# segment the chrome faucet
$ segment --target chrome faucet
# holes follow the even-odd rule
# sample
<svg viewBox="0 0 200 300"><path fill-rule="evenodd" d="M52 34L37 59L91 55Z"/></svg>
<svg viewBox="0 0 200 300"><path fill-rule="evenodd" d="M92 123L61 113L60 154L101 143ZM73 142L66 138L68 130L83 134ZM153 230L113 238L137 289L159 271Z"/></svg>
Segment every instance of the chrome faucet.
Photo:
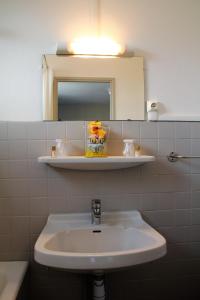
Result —
<svg viewBox="0 0 200 300"><path fill-rule="evenodd" d="M93 199L91 203L91 212L92 224L99 225L101 222L101 200L97 199Z"/></svg>

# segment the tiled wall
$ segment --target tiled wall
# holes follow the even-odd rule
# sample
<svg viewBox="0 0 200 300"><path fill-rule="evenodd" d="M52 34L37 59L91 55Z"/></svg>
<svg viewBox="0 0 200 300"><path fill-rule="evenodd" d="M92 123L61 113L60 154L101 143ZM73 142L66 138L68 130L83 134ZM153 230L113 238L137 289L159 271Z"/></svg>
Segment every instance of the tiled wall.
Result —
<svg viewBox="0 0 200 300"><path fill-rule="evenodd" d="M165 156L172 151L187 155L200 155L200 122L158 122L154 123L130 121L120 122L107 122L111 129L109 141L109 154L117 155L122 153L122 138L133 138L141 145L142 153L156 155L156 161L136 168L113 171L99 172L87 172L63 170L58 170L37 163L37 157L48 153L51 146L56 138L63 138L67 137L69 154L82 155L84 151L84 122L40 122L30 123L0 122L0 260L17 260L32 258L33 245L44 224L49 213L90 211L90 200L95 197L102 199L103 205L103 210L121 210L138 209L142 212L145 219L165 236L168 242L168 252L167 256L157 261L107 275L110 300L134 299L138 300L185 299L199 299L191 295L200 290L200 159L187 159L174 163L169 163ZM32 299L70 299L76 300L85 299L86 276L81 274L54 271L37 265L32 262L31 267L32 289Z"/></svg>

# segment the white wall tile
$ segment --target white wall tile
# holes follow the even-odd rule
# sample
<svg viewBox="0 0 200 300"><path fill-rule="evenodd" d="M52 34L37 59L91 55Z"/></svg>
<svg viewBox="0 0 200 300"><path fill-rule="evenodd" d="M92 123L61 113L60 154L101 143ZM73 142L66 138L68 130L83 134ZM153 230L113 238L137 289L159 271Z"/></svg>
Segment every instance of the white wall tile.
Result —
<svg viewBox="0 0 200 300"><path fill-rule="evenodd" d="M173 226L174 224L174 212L171 210L167 211L147 211L143 212L143 214L145 218L152 226L157 226L155 227L162 226Z"/></svg>
<svg viewBox="0 0 200 300"><path fill-rule="evenodd" d="M4 180L0 180L0 197L24 197L28 196L28 184L27 180L23 179L2 179Z"/></svg>
<svg viewBox="0 0 200 300"><path fill-rule="evenodd" d="M164 235L168 242L169 243L186 243L190 241L191 241L191 230L190 226L182 226L178 227L161 227L159 228L159 232Z"/></svg>
<svg viewBox="0 0 200 300"><path fill-rule="evenodd" d="M102 210L123 210L138 209L143 212L145 218L167 238L168 243L184 243L188 245L188 241L200 242L199 228L200 192L200 176L198 160L181 160L173 164L169 163L166 158L167 152L175 150L181 154L190 154L192 149L192 153L197 154L199 150L199 140L198 129L195 123L145 122L124 122L107 122L111 129L111 134L108 140L108 148L111 154L121 154L123 148L122 138L134 138L143 148L143 154L152 154L158 156L154 163L131 169L101 172L84 172L54 169L46 165L40 165L37 161L38 156L50 154L50 147L55 144L55 138L61 138L70 137L72 150L70 154L80 155L84 154L84 143L82 126L83 122L34 122L23 124L17 124L16 128L9 126L9 145L7 141L7 123L0 123L0 219L4 218L1 229L7 236L5 248L0 250L0 259L3 250L7 250L7 257L25 257L32 250L35 239L43 228L49 213L82 212L90 212L91 199L98 198L102 200ZM19 237L15 254L12 236ZM190 127L193 127L193 140L190 139Z"/></svg>
<svg viewBox="0 0 200 300"><path fill-rule="evenodd" d="M191 154L191 140L189 139L177 139L175 142L175 152L176 152L180 155L190 156Z"/></svg>
<svg viewBox="0 0 200 300"><path fill-rule="evenodd" d="M0 121L0 140L6 140L8 136L8 124L9 123L5 122Z"/></svg>
<svg viewBox="0 0 200 300"><path fill-rule="evenodd" d="M192 224L194 225L190 226L190 242L200 242L200 225Z"/></svg>
<svg viewBox="0 0 200 300"><path fill-rule="evenodd" d="M30 200L30 215L33 216L47 216L49 212L48 200L47 197L31 197Z"/></svg>
<svg viewBox="0 0 200 300"><path fill-rule="evenodd" d="M55 168L48 165L47 166L47 177L50 178L61 178L65 177L66 174L69 174L67 173L71 171L65 169L59 168Z"/></svg>
<svg viewBox="0 0 200 300"><path fill-rule="evenodd" d="M185 192L189 191L190 187L189 176L188 174L183 174L179 175L164 175L160 176L160 185L159 187L162 192L168 192L166 191L173 192Z"/></svg>
<svg viewBox="0 0 200 300"><path fill-rule="evenodd" d="M157 175L153 175L153 173L150 177L148 174L142 174L142 176L138 178L139 190L139 192L144 193L151 193L162 192L160 185L160 177ZM133 187L135 183L135 180L133 180ZM167 192L169 191L168 189Z"/></svg>
<svg viewBox="0 0 200 300"><path fill-rule="evenodd" d="M200 208L200 191L194 191L193 193L192 191L191 198L191 207L194 208Z"/></svg>
<svg viewBox="0 0 200 300"><path fill-rule="evenodd" d="M124 146L122 141L120 140L109 140L107 144L107 151L108 155L112 156L117 155L121 156L122 154L123 156L123 148Z"/></svg>
<svg viewBox="0 0 200 300"><path fill-rule="evenodd" d="M16 140L21 139L27 139L28 137L28 133L27 128L28 130L27 123L28 122L8 122L8 139L12 139Z"/></svg>
<svg viewBox="0 0 200 300"><path fill-rule="evenodd" d="M102 173L92 172L73 172L70 177L69 180L68 190L71 195L79 195L77 196L84 195L101 194L105 191L105 186L103 186L103 179L104 177Z"/></svg>
<svg viewBox="0 0 200 300"><path fill-rule="evenodd" d="M8 196L13 197L27 197L28 195L28 181L25 179L20 179L12 178L14 179L9 179L7 182L8 190L9 188L8 195Z"/></svg>
<svg viewBox="0 0 200 300"><path fill-rule="evenodd" d="M200 192L200 174L192 174L190 178L191 178L191 187L192 191L197 191L199 190Z"/></svg>
<svg viewBox="0 0 200 300"><path fill-rule="evenodd" d="M91 210L91 200L94 199L100 199L103 197L96 195L98 194L93 194L95 195L84 196L86 195L78 196L80 195L71 196L64 201L66 201L64 205L67 205L67 211L71 213L86 212L90 212ZM102 211L104 211L104 202L102 202Z"/></svg>
<svg viewBox="0 0 200 300"><path fill-rule="evenodd" d="M37 159L31 159L33 160L29 160L27 161L28 171L28 176L31 178L46 178L47 176L48 168L49 167L45 164L38 163Z"/></svg>
<svg viewBox="0 0 200 300"><path fill-rule="evenodd" d="M13 216L28 216L29 214L29 199L28 197L24 197L20 196L22 197L11 197L6 199L6 203L3 204L7 207L6 208L8 215Z"/></svg>
<svg viewBox="0 0 200 300"><path fill-rule="evenodd" d="M175 208L178 209L189 209L191 207L191 203L190 194L189 192L185 193L186 192L178 192L180 193L176 193L174 194L175 200Z"/></svg>
<svg viewBox="0 0 200 300"><path fill-rule="evenodd" d="M11 240L10 235L0 235L0 253L9 253L11 244Z"/></svg>
<svg viewBox="0 0 200 300"><path fill-rule="evenodd" d="M9 249L13 252L20 253L28 252L30 248L30 242L29 235L12 235L11 238L11 249Z"/></svg>
<svg viewBox="0 0 200 300"><path fill-rule="evenodd" d="M122 138L125 139L139 139L140 137L140 123L136 121L137 122L127 121L123 121L122 124Z"/></svg>
<svg viewBox="0 0 200 300"><path fill-rule="evenodd" d="M191 140L191 154L193 155L200 156L200 140L193 140L195 139Z"/></svg>
<svg viewBox="0 0 200 300"><path fill-rule="evenodd" d="M187 139L191 137L191 127L189 122L175 122L175 138L178 139L183 139L181 138Z"/></svg>
<svg viewBox="0 0 200 300"><path fill-rule="evenodd" d="M27 140L21 140L23 141L17 140L12 140L10 141L9 142L9 152L8 150L9 155L9 159L12 160L23 160L27 159L28 155L28 144Z"/></svg>
<svg viewBox="0 0 200 300"><path fill-rule="evenodd" d="M47 126L46 122L30 122L27 124L28 138L28 139L35 140L45 140L47 136Z"/></svg>
<svg viewBox="0 0 200 300"><path fill-rule="evenodd" d="M191 125L191 138L196 139L200 139L200 122L192 122Z"/></svg>
<svg viewBox="0 0 200 300"><path fill-rule="evenodd" d="M148 174L149 176L153 175L157 175L158 173L158 161L156 157L156 160L152 162L150 162L146 164L141 165L140 168L140 173L144 175L144 174L146 175Z"/></svg>
<svg viewBox="0 0 200 300"><path fill-rule="evenodd" d="M11 219L11 234L16 236L17 234L18 236L25 235L29 235L30 226L29 225L29 217L25 216L16 216Z"/></svg>
<svg viewBox="0 0 200 300"><path fill-rule="evenodd" d="M11 178L27 178L28 174L28 161L26 160L9 160L8 163L8 177Z"/></svg>
<svg viewBox="0 0 200 300"><path fill-rule="evenodd" d="M0 235L5 235L10 234L11 230L11 218L6 216L2 216L0 219Z"/></svg>
<svg viewBox="0 0 200 300"><path fill-rule="evenodd" d="M103 207L105 211L126 210L140 210L142 205L141 198L141 194L133 194L129 195L123 194L119 194L121 195L108 196L104 196L100 197L102 198Z"/></svg>
<svg viewBox="0 0 200 300"><path fill-rule="evenodd" d="M157 123L153 122L141 122L140 125L140 137L143 139L154 139L158 138Z"/></svg>
<svg viewBox="0 0 200 300"><path fill-rule="evenodd" d="M5 198L3 197L8 197L8 191L9 189L8 184L8 180L4 179L1 179L0 182L0 197Z"/></svg>
<svg viewBox="0 0 200 300"><path fill-rule="evenodd" d="M66 213L68 212L68 208L66 196L60 196L62 197L54 196L50 196L48 197L49 213L55 214L56 213Z"/></svg>
<svg viewBox="0 0 200 300"><path fill-rule="evenodd" d="M10 213L8 202L8 199L10 198L4 197L5 198L1 197L0 198L0 216L8 216Z"/></svg>
<svg viewBox="0 0 200 300"><path fill-rule="evenodd" d="M140 154L143 155L150 155L157 156L158 152L158 143L157 139L142 139L140 143L141 151L140 149Z"/></svg>
<svg viewBox="0 0 200 300"><path fill-rule="evenodd" d="M66 135L66 123L64 122L48 122L46 123L47 125L47 139L50 140L61 139L65 139Z"/></svg>
<svg viewBox="0 0 200 300"><path fill-rule="evenodd" d="M66 145L66 149L67 155L76 155L74 156L79 155L77 156L81 155L84 155L85 153L85 141L83 140L69 140Z"/></svg>
<svg viewBox="0 0 200 300"><path fill-rule="evenodd" d="M108 139L110 140L117 139L121 139L122 137L122 122L120 121L104 121L103 124L104 125L108 127L109 128L109 132Z"/></svg>
<svg viewBox="0 0 200 300"><path fill-rule="evenodd" d="M194 156L200 156L200 140L191 140L191 155ZM194 159L190 159L191 163L191 173L200 173L200 159L196 158Z"/></svg>
<svg viewBox="0 0 200 300"><path fill-rule="evenodd" d="M67 123L66 121L66 138L67 140L71 139L76 140L83 140L85 139L85 135L86 133L87 127L84 121L75 121L77 122L72 121L68 121Z"/></svg>
<svg viewBox="0 0 200 300"><path fill-rule="evenodd" d="M47 219L47 217L41 216L32 216L30 219L30 231L31 235L34 234L40 234L40 233L44 227L46 223Z"/></svg>
<svg viewBox="0 0 200 300"><path fill-rule="evenodd" d="M69 189L69 185L65 180L65 178L58 178L60 179L53 178L49 178L48 181L48 197L65 197L67 194Z"/></svg>
<svg viewBox="0 0 200 300"><path fill-rule="evenodd" d="M175 206L175 193L150 193L146 194L143 194L142 197L142 209L146 211L147 210L170 210L174 208Z"/></svg>
<svg viewBox="0 0 200 300"><path fill-rule="evenodd" d="M8 178L8 168L9 162L6 160L0 160L0 179Z"/></svg>
<svg viewBox="0 0 200 300"><path fill-rule="evenodd" d="M175 206L175 194L173 193L158 193L157 196L158 200L157 198L158 210L172 210Z"/></svg>
<svg viewBox="0 0 200 300"><path fill-rule="evenodd" d="M149 211L155 210L158 209L158 197L157 193L150 193L146 194L142 194L141 196L142 198L142 210Z"/></svg>
<svg viewBox="0 0 200 300"><path fill-rule="evenodd" d="M31 159L38 158L40 156L48 155L47 154L46 141L34 140L28 142L28 158Z"/></svg>
<svg viewBox="0 0 200 300"><path fill-rule="evenodd" d="M174 152L175 148L174 140L172 139L166 139L162 138L164 139L159 139L158 142L158 154L161 156L166 156L170 154L170 152Z"/></svg>
<svg viewBox="0 0 200 300"><path fill-rule="evenodd" d="M102 181L100 181L100 184L102 184L101 190L101 194L110 195L128 194L141 193L142 191L142 182L137 169L128 169L126 170L120 170L109 172L103 173L102 171Z"/></svg>
<svg viewBox="0 0 200 300"><path fill-rule="evenodd" d="M161 139L174 139L175 135L174 123L172 122L158 122L158 138Z"/></svg>
<svg viewBox="0 0 200 300"><path fill-rule="evenodd" d="M191 173L196 174L200 174L200 158L196 158L194 159L190 159L190 165Z"/></svg>
<svg viewBox="0 0 200 300"><path fill-rule="evenodd" d="M200 209L196 208L197 209L192 209L191 216L191 221L193 225L200 225Z"/></svg>
<svg viewBox="0 0 200 300"><path fill-rule="evenodd" d="M8 149L9 151L8 141L3 141L3 140L1 141L0 139L0 158L1 160L8 159L9 157L9 156Z"/></svg>
<svg viewBox="0 0 200 300"><path fill-rule="evenodd" d="M175 222L176 226L187 226L191 224L191 214L190 210L176 210L175 213Z"/></svg>
<svg viewBox="0 0 200 300"><path fill-rule="evenodd" d="M157 164L157 174L175 174L179 175L184 174L189 174L191 169L190 159L178 160L177 162L173 163L169 162L166 156L162 157L158 157L156 160Z"/></svg>
<svg viewBox="0 0 200 300"><path fill-rule="evenodd" d="M30 197L46 197L47 195L47 179L33 179L33 178L29 180L29 193Z"/></svg>

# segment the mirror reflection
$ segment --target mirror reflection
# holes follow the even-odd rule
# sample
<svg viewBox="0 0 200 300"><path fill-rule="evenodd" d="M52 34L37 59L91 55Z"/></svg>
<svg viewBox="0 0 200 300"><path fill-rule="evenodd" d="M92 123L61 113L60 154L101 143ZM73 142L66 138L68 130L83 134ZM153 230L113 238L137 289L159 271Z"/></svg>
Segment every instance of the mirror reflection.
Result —
<svg viewBox="0 0 200 300"><path fill-rule="evenodd" d="M73 56L43 55L43 119L46 120L101 120L144 120L144 82L143 61L143 57L79 57Z"/></svg>
<svg viewBox="0 0 200 300"><path fill-rule="evenodd" d="M100 120L110 120L112 117L112 113L111 86L111 82L97 82L65 81L58 81L57 85L58 97L58 121L73 120L71 121L80 120L89 120L93 119Z"/></svg>

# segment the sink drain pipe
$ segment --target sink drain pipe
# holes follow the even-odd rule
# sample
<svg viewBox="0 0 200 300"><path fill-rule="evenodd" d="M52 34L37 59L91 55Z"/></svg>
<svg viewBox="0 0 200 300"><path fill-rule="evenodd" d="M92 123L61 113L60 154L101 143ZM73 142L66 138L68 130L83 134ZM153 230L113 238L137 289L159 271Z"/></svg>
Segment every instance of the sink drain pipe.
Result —
<svg viewBox="0 0 200 300"><path fill-rule="evenodd" d="M104 275L102 274L95 274L93 278L93 300L105 300L105 292Z"/></svg>

